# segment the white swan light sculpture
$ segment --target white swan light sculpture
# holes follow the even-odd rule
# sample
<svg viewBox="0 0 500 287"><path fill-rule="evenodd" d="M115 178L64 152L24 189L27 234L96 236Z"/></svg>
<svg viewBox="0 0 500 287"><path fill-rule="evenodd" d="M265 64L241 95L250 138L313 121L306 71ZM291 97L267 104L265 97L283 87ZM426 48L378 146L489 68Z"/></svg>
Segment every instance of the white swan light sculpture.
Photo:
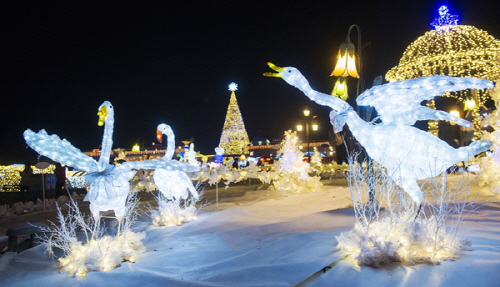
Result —
<svg viewBox="0 0 500 287"><path fill-rule="evenodd" d="M428 100L445 92L456 91L467 89L483 89L492 87L490 80L471 78L462 78L443 76L435 76L415 79L380 85L366 91L358 97L357 103L364 106L369 105L375 107L379 113L382 124L374 124L363 121L348 103L338 98L313 90L306 79L296 68L290 67L282 68L269 63L270 67L279 73L264 73L265 76L283 78L286 82L302 91L305 95L318 104L331 107L330 119L335 131L339 132L346 123L354 136L366 150L369 156L387 168L388 173L397 184L401 186L404 190L420 208L424 195L416 181L420 179L437 176L457 162L466 160L472 156L489 149L491 142L481 141L474 142L469 146L455 149L437 137L411 126L417 120L437 119L455 122L460 125L471 126L469 122L444 112L431 109L419 105L424 100Z"/></svg>
<svg viewBox="0 0 500 287"><path fill-rule="evenodd" d="M156 185L162 194L171 200L187 199L190 192L197 201L199 199L199 195L192 183L186 172L174 170L156 169L154 172L153 177ZM163 123L157 126L157 134L159 142L161 143L162 139L161 135L167 135L167 149L165 155L161 160L168 162L179 162L172 159L174 154L175 142L175 136L170 126Z"/></svg>
<svg viewBox="0 0 500 287"><path fill-rule="evenodd" d="M113 142L112 139L114 120L114 109L110 102L106 101L99 108L98 113L99 119L98 123L100 126L104 125L104 131L101 154L97 162L72 145L65 139L61 139L56 135L48 135L44 129L36 133L28 129L24 133L24 137L28 145L40 154L62 164L87 172L86 179L90 186L89 190L85 198L86 201L90 201L90 209L94 217L99 219L100 211L104 211L113 210L120 223L125 213L125 206L127 197L130 191L129 182L130 178L134 176L136 169L153 169L178 170L188 172L197 171L200 169L186 163L182 163L175 161L168 161L155 159L142 161L130 162L126 162L118 166L109 164L110 155Z"/></svg>

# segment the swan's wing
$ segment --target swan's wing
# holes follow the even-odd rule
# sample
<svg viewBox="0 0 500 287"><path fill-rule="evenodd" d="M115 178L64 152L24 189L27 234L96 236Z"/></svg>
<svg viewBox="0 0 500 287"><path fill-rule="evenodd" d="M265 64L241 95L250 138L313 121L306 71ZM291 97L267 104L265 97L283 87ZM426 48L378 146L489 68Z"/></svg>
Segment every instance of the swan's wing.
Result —
<svg viewBox="0 0 500 287"><path fill-rule="evenodd" d="M155 183L158 188L167 198L171 199L172 196L178 199L188 199L190 191L194 198L199 199L199 195L193 185L191 180L185 172L175 171L167 171L162 169L158 169L154 171L153 176Z"/></svg>
<svg viewBox="0 0 500 287"><path fill-rule="evenodd" d="M490 80L467 77L431 76L384 84L373 87L360 95L357 100L358 105L363 106L371 106L376 108L381 120L385 123L393 123L409 125L413 124L416 120L439 119L448 118L445 120L451 120L460 124L467 124L454 117L444 116L442 111L420 109L422 101L429 100L446 92L454 92L467 89L483 89L492 87L493 83Z"/></svg>
<svg viewBox="0 0 500 287"><path fill-rule="evenodd" d="M169 171L195 172L200 170L200 166L193 166L186 162L180 162L176 160L166 160L162 158L158 158L156 159L130 162L126 162L120 165L118 168L122 169L163 169Z"/></svg>
<svg viewBox="0 0 500 287"><path fill-rule="evenodd" d="M423 106L418 106L420 107L415 108L412 115L414 121L421 120L441 120L453 122L459 125L466 127L472 127L472 123L459 117L454 116L449 113L442 111Z"/></svg>
<svg viewBox="0 0 500 287"><path fill-rule="evenodd" d="M43 129L36 133L29 129L27 129L23 134L27 144L37 152L42 155L62 164L87 172L92 172L97 171L97 162L92 158L86 155L79 149L75 147L65 139L61 139L56 135L50 135Z"/></svg>

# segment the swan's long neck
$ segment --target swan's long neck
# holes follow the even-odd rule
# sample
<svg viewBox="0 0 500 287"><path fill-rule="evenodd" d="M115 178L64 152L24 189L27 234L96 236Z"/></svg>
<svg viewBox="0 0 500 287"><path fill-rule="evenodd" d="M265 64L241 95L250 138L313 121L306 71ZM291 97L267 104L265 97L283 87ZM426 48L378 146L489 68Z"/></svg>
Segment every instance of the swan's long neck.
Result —
<svg viewBox="0 0 500 287"><path fill-rule="evenodd" d="M300 90L308 97L315 102L321 105L328 106L340 113L347 110L350 106L348 103L339 98L333 96L318 92L312 89L309 84L307 80L301 74L292 81L294 86Z"/></svg>
<svg viewBox="0 0 500 287"><path fill-rule="evenodd" d="M101 153L99 160L99 165L102 171L109 163L113 142L112 139L114 124L114 113L112 109L110 109L109 113L106 115L104 123L104 133L101 148L102 146Z"/></svg>
<svg viewBox="0 0 500 287"><path fill-rule="evenodd" d="M330 107L339 114L347 111L347 123L352 133L360 143L361 145L366 146L368 143L370 136L369 136L373 130L372 125L361 119L348 103L341 99L333 96L318 92L312 89L306 79L302 75L298 75L293 81L293 85L303 92L305 95L318 104Z"/></svg>
<svg viewBox="0 0 500 287"><path fill-rule="evenodd" d="M164 131L163 134L167 136L167 148L166 152L164 156L164 159L169 160L171 160L173 157L175 149L175 137L173 132L170 126L166 125L165 133Z"/></svg>

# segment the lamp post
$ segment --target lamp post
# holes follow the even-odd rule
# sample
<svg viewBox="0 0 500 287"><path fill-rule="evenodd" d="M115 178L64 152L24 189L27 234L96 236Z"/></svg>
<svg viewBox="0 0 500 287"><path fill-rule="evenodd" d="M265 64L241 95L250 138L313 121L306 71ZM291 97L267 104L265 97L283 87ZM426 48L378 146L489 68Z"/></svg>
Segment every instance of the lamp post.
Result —
<svg viewBox="0 0 500 287"><path fill-rule="evenodd" d="M317 131L318 129L318 125L315 120L316 116L309 117L310 115L310 111L306 108L303 112L305 119L306 136L307 144L307 152L308 162L310 162L310 146L309 142L310 142L309 137L309 133L310 125L313 131ZM297 126L297 131L301 131L303 130L303 126L300 122Z"/></svg>
<svg viewBox="0 0 500 287"><path fill-rule="evenodd" d="M460 126L454 127L455 125L455 123L454 122L450 122L451 126L454 126L452 127L458 129L458 133L455 134L456 137L458 137L455 141L459 149L462 145L461 143L462 139L462 130ZM450 111L449 113L454 116L460 118L461 116L459 108L457 106L453 106Z"/></svg>
<svg viewBox="0 0 500 287"><path fill-rule="evenodd" d="M361 31L358 25L354 24L349 27L346 39L341 45L338 55L337 62L331 76L341 77L337 81L332 92L332 96L339 97L344 100L348 99L347 90L346 77L350 76L358 79L357 85L356 98L364 91L364 80L362 74L362 67L361 54L363 47L361 44ZM353 28L356 28L358 37L357 49L358 51L356 55L354 45L350 40L350 35ZM371 117L371 107L363 113L357 105L357 112L360 117L366 121L369 121ZM372 166L367 153L361 146L361 153L365 155L368 163L367 168L368 176L372 177ZM370 180L369 189L369 199L370 203L374 203L375 190ZM350 133L344 138L347 138L348 152L353 151ZM369 41L366 45L372 45Z"/></svg>
<svg viewBox="0 0 500 287"><path fill-rule="evenodd" d="M362 69L361 54L362 50L361 41L361 31L358 25L355 24L350 26L345 41L341 44L338 55L337 62L331 76L340 77L336 83L332 95L336 96L345 97L347 100L347 87L344 79L349 76L359 79L357 86L357 97L364 88L364 81L362 75ZM350 34L354 27L357 29L358 39L358 51L356 55L354 44L350 40ZM370 43L366 44L370 46Z"/></svg>

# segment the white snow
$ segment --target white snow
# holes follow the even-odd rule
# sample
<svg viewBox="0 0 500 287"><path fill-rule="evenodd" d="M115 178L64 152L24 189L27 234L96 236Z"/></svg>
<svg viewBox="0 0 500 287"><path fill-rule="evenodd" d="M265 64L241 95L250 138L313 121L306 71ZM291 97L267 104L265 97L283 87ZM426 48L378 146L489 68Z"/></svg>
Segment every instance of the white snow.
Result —
<svg viewBox="0 0 500 287"><path fill-rule="evenodd" d="M459 239L469 239L473 242L470 251L463 251L460 258L452 262L446 261L436 266L428 264L406 265L394 265L378 268L359 266L349 259L342 259L346 255L337 249L336 235L351 229L355 221L348 188L344 185L325 184L319 192L291 195L281 199L278 191L255 190L255 186L248 187L249 192L230 203L222 204L228 209L217 211L211 206L199 214L198 221L189 222L182 226L156 228L149 222L142 222L137 225L137 231L145 231L146 237L143 241L146 251L135 263L126 263L108 272L90 272L83 278L72 277L58 270L57 260L48 259L41 245L18 254L8 252L0 257L0 286L9 286L298 286L362 286L498 286L500 281L500 202L500 196L486 191L481 193L479 200L490 200L485 206L474 212L465 220L458 233ZM304 285L299 283L328 265L332 265L332 269L318 273ZM268 195L256 201L259 193ZM473 192L480 189L474 184Z"/></svg>

